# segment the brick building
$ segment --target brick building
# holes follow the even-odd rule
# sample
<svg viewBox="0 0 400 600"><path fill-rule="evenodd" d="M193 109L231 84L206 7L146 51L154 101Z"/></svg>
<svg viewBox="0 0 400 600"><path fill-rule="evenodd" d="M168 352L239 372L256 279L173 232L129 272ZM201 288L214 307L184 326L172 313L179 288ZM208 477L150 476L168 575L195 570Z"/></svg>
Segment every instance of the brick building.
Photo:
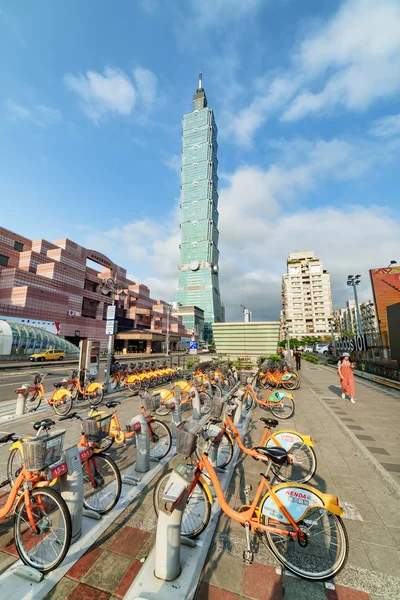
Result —
<svg viewBox="0 0 400 600"><path fill-rule="evenodd" d="M57 240L52 243L42 239L33 241L0 227L0 314L12 317L53 321L60 324L60 334L76 344L81 337L106 341L105 324L107 305L112 302L112 298L101 293L106 279L117 274L117 283L124 287L125 298L116 297L118 328L116 338L116 347L124 347L132 351L159 351L166 338L168 322L172 347L183 337L189 337L180 317L171 314L167 320L167 304L161 300L151 299L149 287L127 279L125 270L97 251L87 249L68 239ZM92 267L93 262L100 266L100 271Z"/></svg>

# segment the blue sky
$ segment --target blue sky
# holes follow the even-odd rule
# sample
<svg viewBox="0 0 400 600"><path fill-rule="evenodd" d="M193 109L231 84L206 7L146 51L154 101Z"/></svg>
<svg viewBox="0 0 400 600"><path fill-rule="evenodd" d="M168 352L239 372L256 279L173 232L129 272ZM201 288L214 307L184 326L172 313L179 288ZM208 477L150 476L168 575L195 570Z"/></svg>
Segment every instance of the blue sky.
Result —
<svg viewBox="0 0 400 600"><path fill-rule="evenodd" d="M350 0L339 2L316 0L146 0L109 2L92 0L58 3L0 0L0 195L1 225L29 237L53 240L64 236L102 251L127 269L133 280L148 283L154 296L174 301L179 260L179 210L181 116L192 109L192 95L197 87L197 72L201 69L209 104L214 110L219 132L220 220L220 281L229 319L239 318L242 295L256 319L277 319L280 306L280 283L288 251L314 249L331 274L334 306L341 307L350 295L344 281L349 271L363 274L362 298L371 297L367 268L387 265L392 258L399 261L400 115L400 0Z"/></svg>

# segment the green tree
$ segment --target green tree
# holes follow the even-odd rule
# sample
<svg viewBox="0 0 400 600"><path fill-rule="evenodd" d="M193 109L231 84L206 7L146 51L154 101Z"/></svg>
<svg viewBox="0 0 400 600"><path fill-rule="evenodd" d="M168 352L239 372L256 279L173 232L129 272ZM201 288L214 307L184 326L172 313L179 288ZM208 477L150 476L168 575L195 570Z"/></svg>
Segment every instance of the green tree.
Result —
<svg viewBox="0 0 400 600"><path fill-rule="evenodd" d="M302 343L299 339L295 338L290 338L289 342L291 350L292 349L298 347L302 345ZM279 347L286 348L287 346L287 340L284 340L279 343Z"/></svg>

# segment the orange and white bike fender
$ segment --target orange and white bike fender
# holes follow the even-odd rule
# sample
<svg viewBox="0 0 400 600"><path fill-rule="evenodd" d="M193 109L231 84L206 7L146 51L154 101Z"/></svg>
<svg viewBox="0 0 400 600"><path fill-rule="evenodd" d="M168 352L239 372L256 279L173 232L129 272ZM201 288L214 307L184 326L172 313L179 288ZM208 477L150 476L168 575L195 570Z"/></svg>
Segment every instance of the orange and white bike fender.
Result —
<svg viewBox="0 0 400 600"><path fill-rule="evenodd" d="M280 501L296 522L302 520L307 512L312 508L322 507L334 514L341 517L345 512L339 505L338 497L333 495L323 493L316 489L306 484L294 483L283 483L273 487L273 491L277 496ZM268 492L261 502L262 509L262 513L265 517L275 519L282 522L287 522L286 518L280 511Z"/></svg>
<svg viewBox="0 0 400 600"><path fill-rule="evenodd" d="M164 388L162 389L153 391L153 395L155 395L160 394L162 401L162 403L164 403L174 398L175 397L173 391L169 390L171 389Z"/></svg>
<svg viewBox="0 0 400 600"><path fill-rule="evenodd" d="M191 388L192 387L187 381L181 380L182 381L177 381L172 385L179 387L184 392L188 392Z"/></svg>
<svg viewBox="0 0 400 600"><path fill-rule="evenodd" d="M202 483L208 499L210 503L211 504L215 503L214 502L212 494L209 486L202 475L199 476L199 481Z"/></svg>
<svg viewBox="0 0 400 600"><path fill-rule="evenodd" d="M97 382L94 382L88 385L90 386L87 387L87 391L88 393L92 393L98 390L99 389L103 389L103 384L101 384Z"/></svg>
<svg viewBox="0 0 400 600"><path fill-rule="evenodd" d="M276 446L277 445L283 448L287 451L289 451L293 444L301 442L305 445L311 447L315 446L310 436L305 436L295 431L291 430L281 430L273 433L267 440L265 446L268 447Z"/></svg>

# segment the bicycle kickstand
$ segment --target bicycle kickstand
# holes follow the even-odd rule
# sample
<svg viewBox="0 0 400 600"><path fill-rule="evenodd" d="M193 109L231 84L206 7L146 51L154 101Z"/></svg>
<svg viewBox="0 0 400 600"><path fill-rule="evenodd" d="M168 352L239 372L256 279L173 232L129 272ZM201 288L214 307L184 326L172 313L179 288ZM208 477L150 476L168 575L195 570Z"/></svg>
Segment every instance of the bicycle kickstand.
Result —
<svg viewBox="0 0 400 600"><path fill-rule="evenodd" d="M243 552L243 560L245 564L250 565L253 563L254 558L254 554L251 549L250 536L250 526L249 522L244 523L246 539L246 544L247 548Z"/></svg>

